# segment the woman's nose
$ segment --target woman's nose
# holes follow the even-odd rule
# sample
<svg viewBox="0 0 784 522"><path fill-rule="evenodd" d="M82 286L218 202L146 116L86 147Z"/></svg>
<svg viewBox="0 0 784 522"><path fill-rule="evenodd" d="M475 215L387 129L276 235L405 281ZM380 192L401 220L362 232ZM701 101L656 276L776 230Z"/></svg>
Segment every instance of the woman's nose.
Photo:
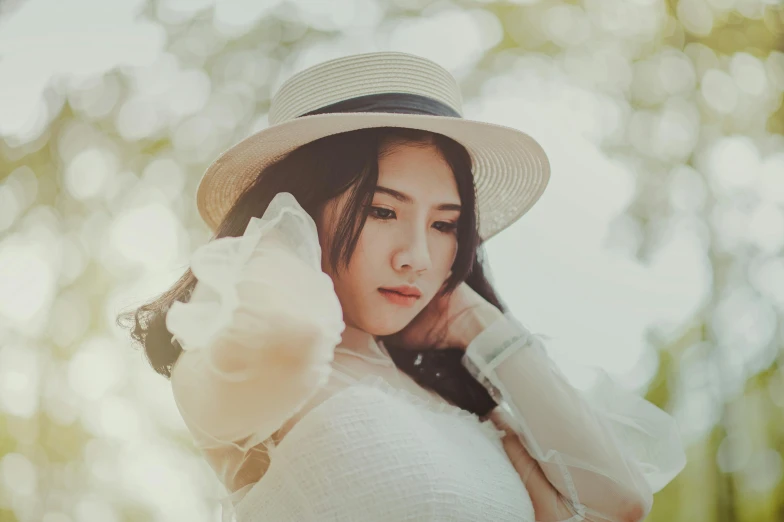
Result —
<svg viewBox="0 0 784 522"><path fill-rule="evenodd" d="M399 266L395 268L401 269L405 266L409 266L413 271L418 272L431 268L432 262L426 233L416 232L405 238L405 244L398 253L397 260Z"/></svg>

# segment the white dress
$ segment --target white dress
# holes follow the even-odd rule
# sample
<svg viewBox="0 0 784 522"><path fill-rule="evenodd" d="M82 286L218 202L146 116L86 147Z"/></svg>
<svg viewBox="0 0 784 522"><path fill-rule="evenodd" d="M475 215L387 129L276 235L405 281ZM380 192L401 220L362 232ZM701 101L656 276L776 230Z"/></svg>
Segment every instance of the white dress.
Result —
<svg viewBox="0 0 784 522"><path fill-rule="evenodd" d="M197 249L190 264L198 282L188 303L173 303L165 324L184 350L172 369L171 382L175 400L196 444L229 492L223 501L224 520L243 522L282 521L536 521L526 482L507 456L501 439L506 432L422 388L395 367L382 343L371 342L364 352L339 346L345 324L331 278L321 271L321 253L315 224L290 193L279 193L261 218L252 218L242 236L217 239ZM471 341L462 362L501 404L521 442L571 508L566 520L584 520L592 514L613 520L618 497L649 499L686 466L683 448L673 418L649 402L615 385L603 372L591 392L580 392L571 386L548 356L539 337L530 334L509 312Z"/></svg>

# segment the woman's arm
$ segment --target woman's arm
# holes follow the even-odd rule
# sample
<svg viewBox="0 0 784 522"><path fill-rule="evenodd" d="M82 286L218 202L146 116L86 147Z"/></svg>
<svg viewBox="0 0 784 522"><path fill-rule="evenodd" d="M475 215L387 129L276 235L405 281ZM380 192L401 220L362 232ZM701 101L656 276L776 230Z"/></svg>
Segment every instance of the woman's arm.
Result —
<svg viewBox="0 0 784 522"><path fill-rule="evenodd" d="M505 434L502 438L503 447L508 457L524 484L532 502L537 522L577 522L584 519L575 512L571 504L549 481L538 462L534 459L522 445L507 413L502 408L497 408L491 413L490 417L499 429L503 430Z"/></svg>
<svg viewBox="0 0 784 522"><path fill-rule="evenodd" d="M186 424L201 448L237 445L244 450L269 437L293 415L327 382L334 348L340 339L316 324L298 318L277 316L269 318L275 323L259 327L257 339L251 345L226 338L216 341L209 351L184 351L172 371L171 382L176 403Z"/></svg>
<svg viewBox="0 0 784 522"><path fill-rule="evenodd" d="M539 470L578 516L575 520L627 522L643 520L652 507L653 495L683 469L685 458L674 420L670 416L647 401L604 380L601 396L588 396L572 387L547 354L539 338L532 335L509 313L503 314L494 307L485 308L467 320L463 329L467 348L463 361L468 370L483 384L502 406L509 426L513 429L523 447L536 462ZM552 492L546 487L534 488L531 496L542 495L534 504L553 503Z"/></svg>
<svg viewBox="0 0 784 522"><path fill-rule="evenodd" d="M171 383L177 406L201 449L231 446L244 450L266 439L305 404L328 379L335 347L340 341L343 329L342 310L331 279L321 271L319 243L314 223L290 194L282 193L274 198L263 218L251 220L243 236L220 238L198 248L191 259L191 268L198 281L189 301L174 303L167 314L166 325L183 349L172 370Z"/></svg>

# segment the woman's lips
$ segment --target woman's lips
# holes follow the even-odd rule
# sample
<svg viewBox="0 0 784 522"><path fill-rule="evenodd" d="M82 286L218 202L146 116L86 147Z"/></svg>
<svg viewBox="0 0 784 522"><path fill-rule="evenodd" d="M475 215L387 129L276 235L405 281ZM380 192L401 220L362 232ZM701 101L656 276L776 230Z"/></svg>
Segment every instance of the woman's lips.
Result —
<svg viewBox="0 0 784 522"><path fill-rule="evenodd" d="M383 289L379 289L379 292L391 303L403 306L412 306L419 298L415 296L406 296L402 294L392 291Z"/></svg>

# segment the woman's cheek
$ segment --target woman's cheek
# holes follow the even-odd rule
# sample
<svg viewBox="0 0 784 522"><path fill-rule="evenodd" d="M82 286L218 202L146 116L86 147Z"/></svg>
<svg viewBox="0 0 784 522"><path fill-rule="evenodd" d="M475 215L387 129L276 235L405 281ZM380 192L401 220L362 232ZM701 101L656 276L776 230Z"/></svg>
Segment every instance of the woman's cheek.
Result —
<svg viewBox="0 0 784 522"><path fill-rule="evenodd" d="M441 259L440 267L446 274L450 271L456 258L458 247L456 237L451 237L446 239L445 245L440 245L440 252L439 259Z"/></svg>

